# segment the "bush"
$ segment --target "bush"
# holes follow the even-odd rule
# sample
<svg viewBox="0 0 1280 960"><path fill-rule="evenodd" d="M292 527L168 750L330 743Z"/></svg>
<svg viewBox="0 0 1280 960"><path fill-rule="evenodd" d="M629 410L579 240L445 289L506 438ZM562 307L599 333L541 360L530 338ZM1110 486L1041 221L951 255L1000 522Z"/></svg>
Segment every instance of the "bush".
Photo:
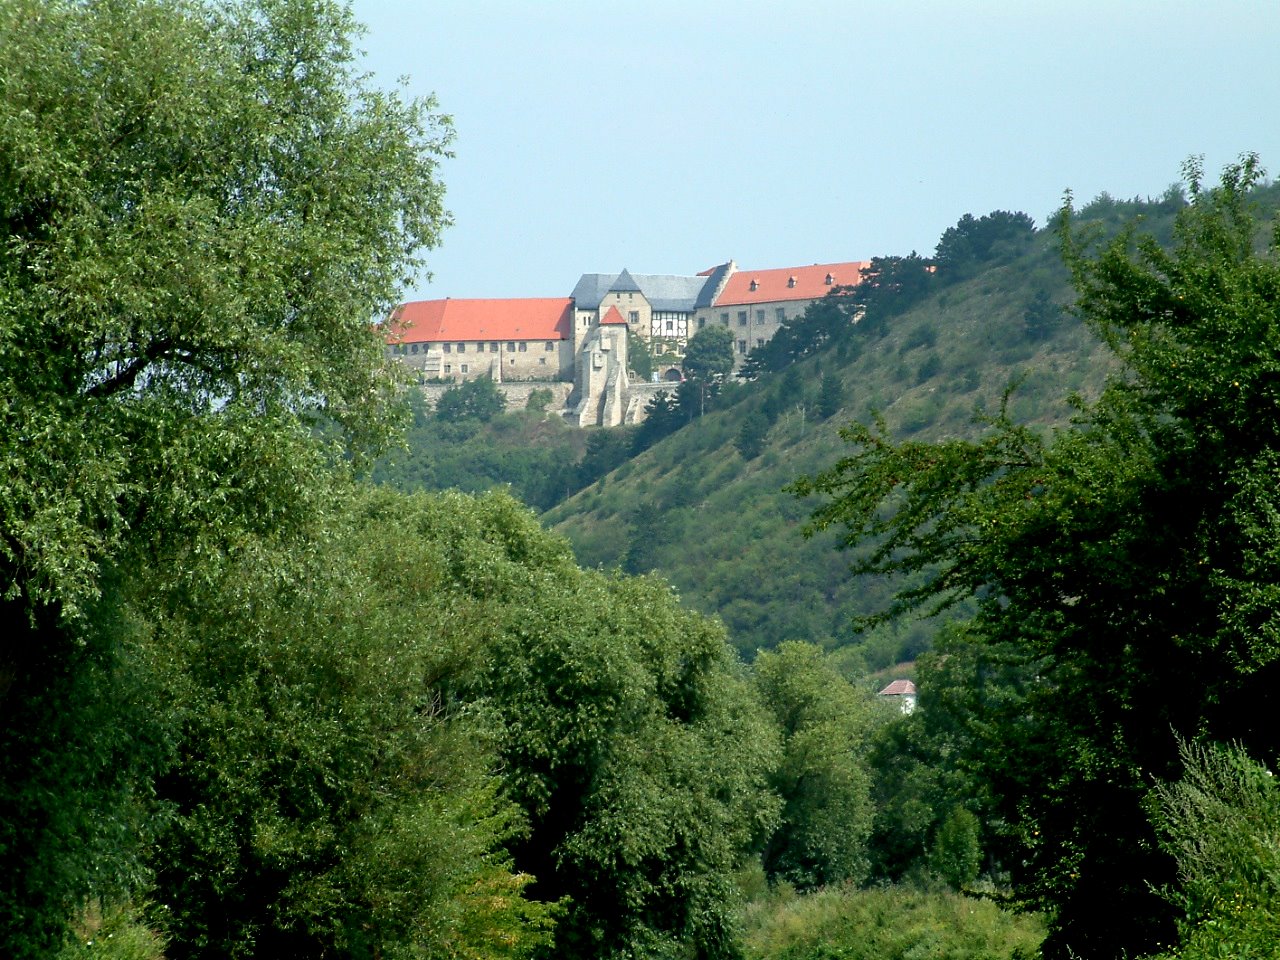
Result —
<svg viewBox="0 0 1280 960"><path fill-rule="evenodd" d="M1036 956L1045 928L1039 915L1011 913L988 901L976 900L952 893L927 893L902 887L866 890L828 888L807 897L787 898L784 891L773 901L755 902L746 909L745 955L751 960L903 960L927 957L931 960L994 960Z"/></svg>

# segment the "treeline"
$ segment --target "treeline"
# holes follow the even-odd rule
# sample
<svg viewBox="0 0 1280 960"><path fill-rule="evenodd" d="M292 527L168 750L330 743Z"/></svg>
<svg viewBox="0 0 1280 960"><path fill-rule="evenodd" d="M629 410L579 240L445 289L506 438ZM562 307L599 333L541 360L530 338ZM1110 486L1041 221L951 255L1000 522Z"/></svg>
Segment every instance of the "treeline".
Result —
<svg viewBox="0 0 1280 960"><path fill-rule="evenodd" d="M1052 920L1044 957L1148 955L1182 939L1177 957L1269 955L1274 952L1276 789L1264 765L1280 748L1271 719L1280 610L1280 558L1275 550L1280 484L1275 382L1280 346L1280 265L1254 217L1260 200L1269 196L1256 157L1247 154L1207 188L1196 162L1188 165L1188 192L1167 247L1158 236L1082 222L1068 203L1057 226L1079 296L1077 311L1114 353L1119 367L1096 401L1079 401L1075 422L1048 432L1015 420L1006 403L973 439L912 440L891 436L882 421L851 424L843 433L851 451L835 466L796 485L797 492L825 496L815 524L840 527L848 542L872 545L855 560L855 572L877 578L905 574L917 578L869 622L965 603L974 611L944 632L920 667L921 711L896 733L897 781L880 784L895 837L912 844L921 800L935 819L952 798L958 820L931 824L935 836L954 835L980 824L988 851L1022 902L1043 908Z"/></svg>
<svg viewBox="0 0 1280 960"><path fill-rule="evenodd" d="M6 240L0 260L0 884L0 953L9 958L438 957L736 957L743 950L737 918L744 873L801 889L872 877L872 812L866 743L885 717L810 647L790 647L746 672L715 623L683 610L665 582L578 569L567 546L508 495L404 494L356 481L403 427L402 385L392 379L369 321L389 306L396 284L447 223L436 166L451 136L434 106L370 89L353 69L353 21L339 3L285 0L244 4L0 0L0 209ZM496 421L483 395L460 391L443 408L455 421Z"/></svg>

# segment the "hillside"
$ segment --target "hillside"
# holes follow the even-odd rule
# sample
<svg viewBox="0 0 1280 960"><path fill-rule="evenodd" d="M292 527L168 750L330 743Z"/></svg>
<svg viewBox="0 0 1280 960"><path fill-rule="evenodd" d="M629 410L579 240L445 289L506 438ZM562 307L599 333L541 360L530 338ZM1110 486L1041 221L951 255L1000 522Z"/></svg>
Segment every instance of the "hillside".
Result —
<svg viewBox="0 0 1280 960"><path fill-rule="evenodd" d="M801 502L783 489L798 475L823 469L841 456L840 423L880 411L894 434L927 437L964 434L974 429L975 412L996 410L1009 383L1019 381L1009 400L1014 417L1047 426L1070 416L1067 395L1095 393L1105 376L1106 350L1065 311L1049 330L1034 335L1027 330L1028 309L1042 292L1054 306L1066 305L1071 293L1052 234L1042 229L1024 254L939 290L896 319L881 336L869 335L734 390L729 405L687 426L545 514L545 523L569 537L582 564L658 572L669 579L691 607L721 616L744 656L787 639L808 639L833 648L851 643L851 617L877 609L888 597L889 584L851 581L834 532L806 539L802 531L813 504ZM853 666L874 669L911 658L927 644L929 629L917 624L880 628L859 639ZM768 429L758 455L745 460L735 442L748 420L761 417L769 404L781 411ZM817 412L817 387L823 373L839 376L845 399L838 414L823 421ZM1094 205L1085 212L1124 214Z"/></svg>

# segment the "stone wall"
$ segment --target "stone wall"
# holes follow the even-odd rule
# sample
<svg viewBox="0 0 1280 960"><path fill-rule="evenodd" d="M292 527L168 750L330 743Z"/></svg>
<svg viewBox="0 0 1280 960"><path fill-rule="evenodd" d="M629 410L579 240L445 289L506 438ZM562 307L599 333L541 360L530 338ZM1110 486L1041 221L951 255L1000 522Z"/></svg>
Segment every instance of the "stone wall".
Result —
<svg viewBox="0 0 1280 960"><path fill-rule="evenodd" d="M550 382L520 381L494 384L507 398L507 411L523 410L526 406L530 395L534 390L543 389L552 391L552 400L547 407L547 413L552 414L559 413L564 407L574 384L566 382ZM432 407L441 394L452 385L427 383L419 388Z"/></svg>

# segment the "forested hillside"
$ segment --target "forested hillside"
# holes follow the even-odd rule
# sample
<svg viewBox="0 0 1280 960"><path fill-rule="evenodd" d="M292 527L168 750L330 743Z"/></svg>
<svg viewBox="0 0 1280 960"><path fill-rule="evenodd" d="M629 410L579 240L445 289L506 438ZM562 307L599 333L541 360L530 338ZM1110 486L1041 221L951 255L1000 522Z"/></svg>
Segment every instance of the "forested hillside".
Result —
<svg viewBox="0 0 1280 960"><path fill-rule="evenodd" d="M883 415L893 435L926 438L971 435L976 419L999 411L1006 389L1011 415L1044 426L1070 417L1069 394L1096 395L1110 364L1106 350L1067 308L1073 297L1054 231L1042 228L1013 248L955 268L958 275L929 277L915 302L874 326L855 325L811 355L726 389L713 409L546 513L546 522L569 537L582 563L637 571L656 570L672 580L688 605L723 618L735 645L748 657L787 639L805 639L827 646L859 645L850 662L876 668L912 658L926 646L931 628L902 622L854 639L849 623L886 602L890 584L850 579L831 532L806 540L803 529L814 503L798 499L786 489L798 475L819 469L841 454L838 426L850 419ZM1117 203L1104 198L1081 211L1082 218L1102 217L1114 227L1119 218L1146 213L1167 231L1174 207L1166 201Z"/></svg>

